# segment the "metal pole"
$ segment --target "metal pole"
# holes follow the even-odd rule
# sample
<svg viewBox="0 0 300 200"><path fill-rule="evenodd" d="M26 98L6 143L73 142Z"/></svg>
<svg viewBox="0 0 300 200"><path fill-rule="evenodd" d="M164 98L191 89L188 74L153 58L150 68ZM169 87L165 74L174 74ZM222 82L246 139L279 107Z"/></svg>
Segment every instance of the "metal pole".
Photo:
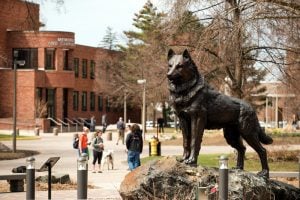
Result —
<svg viewBox="0 0 300 200"><path fill-rule="evenodd" d="M51 181L52 183L51 178L52 178L51 175L52 177L51 172L51 163L49 162L47 163L48 169L48 200L52 199L51 198Z"/></svg>
<svg viewBox="0 0 300 200"><path fill-rule="evenodd" d="M126 98L127 94L126 93L126 89L124 92L124 117L125 131L124 130L122 141L123 139L122 144L126 143L125 142L125 133L126 129L127 115L127 103Z"/></svg>
<svg viewBox="0 0 300 200"><path fill-rule="evenodd" d="M27 163L26 172L26 200L34 200L35 198L35 168L34 164L35 160L33 157L26 159Z"/></svg>
<svg viewBox="0 0 300 200"><path fill-rule="evenodd" d="M127 118L127 96L126 91L125 89L124 96L124 122L126 126Z"/></svg>
<svg viewBox="0 0 300 200"><path fill-rule="evenodd" d="M276 93L275 104L275 121L276 123L275 128L278 128L278 96Z"/></svg>
<svg viewBox="0 0 300 200"><path fill-rule="evenodd" d="M144 139L145 141L146 129L145 121L146 115L145 117L146 113L146 82L144 82L143 89L143 102L142 117L142 126L144 135Z"/></svg>
<svg viewBox="0 0 300 200"><path fill-rule="evenodd" d="M298 157L299 171L298 177L299 183L299 189L300 187L300 154Z"/></svg>
<svg viewBox="0 0 300 200"><path fill-rule="evenodd" d="M266 114L265 123L267 127L268 121L268 97L266 97L266 105L265 116Z"/></svg>
<svg viewBox="0 0 300 200"><path fill-rule="evenodd" d="M78 161L77 168L77 199L87 199L87 185L88 179L87 166L87 162L86 157L81 156L80 158L79 156L77 163Z"/></svg>
<svg viewBox="0 0 300 200"><path fill-rule="evenodd" d="M221 156L220 159L219 177L219 200L228 200L228 158L225 156Z"/></svg>
<svg viewBox="0 0 300 200"><path fill-rule="evenodd" d="M13 86L13 152L16 153L16 108L17 110L16 105L17 105L16 100L17 96L16 98L17 90L17 77L16 77L17 75L16 70L17 64L15 60L14 59L13 67L14 65Z"/></svg>

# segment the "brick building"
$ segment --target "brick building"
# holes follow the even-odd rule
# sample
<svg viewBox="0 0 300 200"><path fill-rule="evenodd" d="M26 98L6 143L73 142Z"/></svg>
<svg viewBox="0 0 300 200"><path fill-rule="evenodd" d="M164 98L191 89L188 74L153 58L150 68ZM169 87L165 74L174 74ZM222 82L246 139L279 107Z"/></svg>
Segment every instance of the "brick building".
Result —
<svg viewBox="0 0 300 200"><path fill-rule="evenodd" d="M76 44L74 37L74 33L70 32L50 31L39 31L40 24L39 17L39 5L18 0L0 0L0 16L1 20L0 25L0 129L10 129L12 125L14 84L14 62L16 67L16 77L17 111L18 127L26 126L28 127L36 125L36 119L40 117L50 117L57 120L72 120L76 118L88 118L95 116L97 124L100 124L102 115L106 114L108 123L115 123L119 116L123 116L123 109L110 109L109 94L105 94L98 89L105 87L105 78L107 71L101 67L100 63L109 57L114 56L117 58L118 52ZM45 131L49 131L50 120L45 119L39 122ZM134 115L127 117L136 122L140 121L140 112L136 111ZM47 108L46 116L40 110L44 104ZM24 66L20 61L25 61Z"/></svg>

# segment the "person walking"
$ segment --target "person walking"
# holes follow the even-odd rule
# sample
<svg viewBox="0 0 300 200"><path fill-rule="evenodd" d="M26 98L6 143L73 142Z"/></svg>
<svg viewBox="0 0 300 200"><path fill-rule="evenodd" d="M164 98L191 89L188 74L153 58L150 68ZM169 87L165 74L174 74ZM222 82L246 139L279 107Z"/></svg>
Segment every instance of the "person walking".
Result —
<svg viewBox="0 0 300 200"><path fill-rule="evenodd" d="M96 121L94 116L92 116L90 120L90 131L93 132L95 131Z"/></svg>
<svg viewBox="0 0 300 200"><path fill-rule="evenodd" d="M97 130L95 134L95 136L91 144L92 144L93 150L93 163L92 161L93 167L93 173L96 173L96 161L98 165L98 173L102 173L101 168L101 162L104 149L103 140L101 136L102 136L102 132L101 130Z"/></svg>
<svg viewBox="0 0 300 200"><path fill-rule="evenodd" d="M105 133L107 125L106 114L105 114L103 115L102 116L102 120L101 121L102 125L103 129L102 127L102 132Z"/></svg>
<svg viewBox="0 0 300 200"><path fill-rule="evenodd" d="M80 135L79 138L79 154L81 157L82 153L87 153L85 154L89 155L88 148L88 136L87 136L89 132L89 129L87 127L83 127L83 131Z"/></svg>
<svg viewBox="0 0 300 200"><path fill-rule="evenodd" d="M117 121L118 136L117 142L116 145L118 145L119 140L121 140L123 145L124 143L124 139L125 127L125 123L123 121L122 117L120 117L118 123Z"/></svg>
<svg viewBox="0 0 300 200"><path fill-rule="evenodd" d="M131 128L131 133L128 134L126 138L126 147L128 151L128 162L129 168L131 171L139 166L140 166L140 155L142 152L143 148L143 144L142 133L139 126L137 124L133 124Z"/></svg>
<svg viewBox="0 0 300 200"><path fill-rule="evenodd" d="M164 119L163 118L159 118L157 119L158 129L158 133L162 133L160 134L164 133Z"/></svg>

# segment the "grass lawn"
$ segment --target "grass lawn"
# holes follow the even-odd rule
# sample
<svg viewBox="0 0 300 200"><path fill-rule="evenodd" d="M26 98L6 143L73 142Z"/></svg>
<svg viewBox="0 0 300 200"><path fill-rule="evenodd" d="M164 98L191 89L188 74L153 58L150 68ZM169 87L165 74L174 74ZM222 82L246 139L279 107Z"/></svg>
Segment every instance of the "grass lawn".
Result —
<svg viewBox="0 0 300 200"><path fill-rule="evenodd" d="M37 136L17 136L16 139L19 140L32 140L39 139L39 137ZM1 134L0 132L0 141L8 141L13 139L13 136L11 135L5 134Z"/></svg>
<svg viewBox="0 0 300 200"><path fill-rule="evenodd" d="M4 150L0 148L0 160L6 160L17 159L26 157L35 155L39 153L40 152L28 150L22 150L18 149L15 153L11 151L4 151ZM17 136L16 139L19 140L32 140L41 139L37 136ZM1 134L0 132L0 144L2 140L3 141L12 141L13 139L12 135L5 134Z"/></svg>
<svg viewBox="0 0 300 200"><path fill-rule="evenodd" d="M297 161L269 161L269 165L270 171L298 171L299 169L299 165ZM217 167L220 165L218 164L219 160L218 159L221 154L200 154L198 158L198 165L201 165L207 167ZM246 171L260 171L261 169L261 165L259 160L256 154L254 153L248 153L247 152L244 166ZM141 159L142 164L154 160L160 159L162 157L160 156L154 156L150 157L146 157ZM232 168L235 166L236 162L233 154L229 154L229 163L229 167Z"/></svg>

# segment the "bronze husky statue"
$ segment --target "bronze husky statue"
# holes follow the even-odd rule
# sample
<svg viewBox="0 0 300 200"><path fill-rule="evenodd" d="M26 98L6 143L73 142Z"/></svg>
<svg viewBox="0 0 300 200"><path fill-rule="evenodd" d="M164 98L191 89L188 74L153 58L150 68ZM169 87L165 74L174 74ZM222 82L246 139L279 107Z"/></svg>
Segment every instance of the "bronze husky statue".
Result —
<svg viewBox="0 0 300 200"><path fill-rule="evenodd" d="M261 162L262 171L257 174L265 177L269 177L269 170L266 149L260 144L271 144L273 141L271 137L267 136L260 126L254 109L248 104L242 100L224 95L215 90L206 83L203 77L199 72L188 51L186 50L180 55L176 55L171 48L168 53L168 71L167 76L169 84L170 98L171 103L176 113L179 118L183 136L183 156L181 161L191 165L197 165L197 159L201 146L204 129L218 129L223 128L224 136L228 144L237 150L238 154L236 168L240 169L244 169L244 158L246 149L243 143L242 138L258 153Z"/></svg>

